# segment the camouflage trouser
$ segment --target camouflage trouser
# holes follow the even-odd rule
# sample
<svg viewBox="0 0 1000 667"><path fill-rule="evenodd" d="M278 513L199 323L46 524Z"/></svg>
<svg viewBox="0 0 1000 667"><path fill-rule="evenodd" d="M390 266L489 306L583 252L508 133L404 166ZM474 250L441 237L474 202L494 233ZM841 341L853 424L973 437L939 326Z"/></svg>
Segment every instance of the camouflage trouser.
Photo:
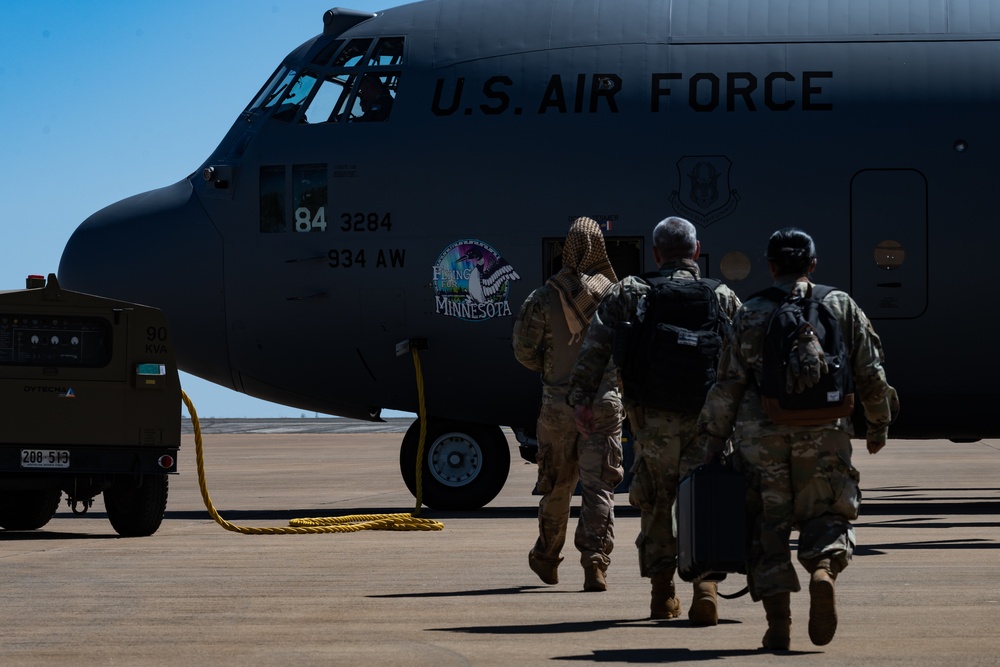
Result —
<svg viewBox="0 0 1000 667"><path fill-rule="evenodd" d="M705 452L697 437L696 428L698 414L669 412L646 409L643 417L633 414L631 420L635 437L634 441L635 461L629 495L630 504L641 511L640 532L636 541L641 576L648 577L661 573L673 573L677 566L677 547L673 524L673 508L680 479L704 462Z"/></svg>
<svg viewBox="0 0 1000 667"><path fill-rule="evenodd" d="M751 595L755 600L778 593L800 591L800 585L790 554L789 539L792 529L799 529L798 559L807 571L812 571L820 559L828 558L842 570L848 566L855 544L855 536L851 521L857 518L861 499L858 472L851 463L852 446L849 435L840 430L816 430L784 435L769 435L748 439L740 443L736 461L747 477L747 525L750 538L748 554L748 578Z"/></svg>
<svg viewBox="0 0 1000 667"><path fill-rule="evenodd" d="M565 540L572 496L579 480L582 492L580 515L575 534L575 546L581 553L581 564L597 563L606 571L614 544L614 488L623 480L621 433L623 410L616 394L610 393L592 405L597 432L586 438L578 433L574 419L573 407L557 400L544 400L537 425L538 451L538 472L537 491L543 495L538 505L539 536L532 551L539 559L558 563Z"/></svg>

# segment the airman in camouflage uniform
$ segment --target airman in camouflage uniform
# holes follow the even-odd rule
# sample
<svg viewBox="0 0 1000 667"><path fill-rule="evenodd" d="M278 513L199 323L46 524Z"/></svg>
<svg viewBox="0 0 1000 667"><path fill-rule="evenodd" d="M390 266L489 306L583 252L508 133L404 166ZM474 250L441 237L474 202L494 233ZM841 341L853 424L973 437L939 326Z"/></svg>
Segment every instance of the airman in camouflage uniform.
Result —
<svg viewBox="0 0 1000 667"><path fill-rule="evenodd" d="M799 529L798 559L810 574L810 640L823 646L833 639L837 622L833 588L834 579L850 562L856 538L850 522L857 518L860 504L859 473L851 463L853 429L850 417L815 426L794 426L775 423L764 413L758 388L763 376L763 343L770 318L778 303L760 296L749 299L735 317L731 341L720 363L718 381L710 391L698 422L699 432L706 437L709 461L717 457L735 428L735 463L747 475L747 516L749 536L748 581L752 598L763 601L768 622L763 649L787 649L790 642L790 593L801 589L790 554L789 539L792 528ZM840 324L858 396L863 405L867 423L867 446L872 455L884 447L888 426L899 409L895 391L886 381L880 340L860 307L844 291L832 291L823 300ZM813 285L807 279L817 264L812 239L803 231L790 228L775 232L768 243L768 257L776 288L806 295Z"/></svg>
<svg viewBox="0 0 1000 667"><path fill-rule="evenodd" d="M630 504L641 510L640 532L636 541L641 576L651 578L652 587L650 608L652 618L673 618L679 616L681 603L675 592L673 579L677 564L677 547L673 527L672 509L680 479L704 461L705 452L696 432L697 412L675 412L638 405L626 398L625 405L634 434L635 462L629 496ZM612 354L615 328L619 322L636 322L639 302L652 288L639 277L627 277L615 286L593 318L571 379L569 400L575 406L578 426L583 433L592 430L590 411L594 397L600 395L598 386ZM693 225L684 219L672 217L658 223L653 232L654 258L661 272L675 280L695 280L701 276L697 263L700 247ZM717 624L717 586L713 581L695 584L689 618L697 625ZM722 311L731 318L740 305L738 297L721 282L715 291Z"/></svg>
<svg viewBox="0 0 1000 667"><path fill-rule="evenodd" d="M529 553L529 566L546 584L558 583L557 569L565 540L572 496L579 480L582 491L581 509L575 537L585 574L584 591L606 591L606 575L614 542L614 488L623 480L621 430L624 416L615 368L606 364L600 379L595 412L596 430L586 438L577 431L572 408L566 401L569 377L590 317L615 281L598 223L588 218L580 218L572 225L563 248L563 268L541 287L532 292L522 306L514 326L513 343L516 358L527 368L540 372L543 385L542 404L537 424L539 509L539 537Z"/></svg>

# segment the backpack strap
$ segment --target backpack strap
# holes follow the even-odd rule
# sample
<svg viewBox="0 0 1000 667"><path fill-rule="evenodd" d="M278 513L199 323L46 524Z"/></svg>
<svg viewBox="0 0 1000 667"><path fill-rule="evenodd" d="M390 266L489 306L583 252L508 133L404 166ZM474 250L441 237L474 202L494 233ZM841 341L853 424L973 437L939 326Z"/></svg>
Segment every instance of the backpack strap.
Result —
<svg viewBox="0 0 1000 667"><path fill-rule="evenodd" d="M785 300L789 295L789 293L777 287L772 286L757 292L751 295L748 300L758 297L779 303Z"/></svg>
<svg viewBox="0 0 1000 667"><path fill-rule="evenodd" d="M672 274L670 275L665 275L658 271L642 273L637 277L651 287L654 287L670 280Z"/></svg>
<svg viewBox="0 0 1000 667"><path fill-rule="evenodd" d="M683 268L670 269L665 272L663 271L648 272L639 276L643 281L651 285L661 283L667 280L673 279L674 274L679 270L689 271L689 269ZM721 280L703 277L697 277L693 280L705 283L714 291L722 284Z"/></svg>
<svg viewBox="0 0 1000 667"><path fill-rule="evenodd" d="M749 298L761 297L772 301L779 302L784 301L790 293L773 286L752 294ZM833 286L818 284L813 284L810 298L821 302L830 293L839 289Z"/></svg>
<svg viewBox="0 0 1000 667"><path fill-rule="evenodd" d="M814 284L812 290L811 298L817 301L823 301L827 295L836 290L837 288L828 285Z"/></svg>

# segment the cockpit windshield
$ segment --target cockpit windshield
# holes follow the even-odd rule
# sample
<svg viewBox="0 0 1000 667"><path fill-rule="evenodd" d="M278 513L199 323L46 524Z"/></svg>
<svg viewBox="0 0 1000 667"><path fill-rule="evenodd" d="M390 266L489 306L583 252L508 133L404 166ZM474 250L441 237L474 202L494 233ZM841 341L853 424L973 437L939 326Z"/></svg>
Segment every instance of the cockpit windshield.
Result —
<svg viewBox="0 0 1000 667"><path fill-rule="evenodd" d="M398 68L403 63L404 37L383 37L330 41L319 46L309 60L309 66L297 71L286 67L279 69L249 108L250 112L261 110L269 114L272 119L288 122L306 124L369 122L384 122L389 119L395 100L401 72Z"/></svg>
<svg viewBox="0 0 1000 667"><path fill-rule="evenodd" d="M254 111L262 107L269 108L280 98L291 83L295 75L288 68L283 66L275 74L264 87L256 98L247 109L248 113Z"/></svg>

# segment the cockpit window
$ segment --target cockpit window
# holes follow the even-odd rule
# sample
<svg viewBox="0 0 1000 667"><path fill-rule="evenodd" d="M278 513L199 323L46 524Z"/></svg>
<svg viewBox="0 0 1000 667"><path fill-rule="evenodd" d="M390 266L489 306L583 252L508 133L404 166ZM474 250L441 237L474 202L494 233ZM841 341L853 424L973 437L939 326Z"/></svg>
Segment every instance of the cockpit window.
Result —
<svg viewBox="0 0 1000 667"><path fill-rule="evenodd" d="M321 83L319 88L310 103L302 120L311 124L337 122L382 122L388 119L394 103L399 76L399 72L369 72L360 77L355 75L339 74L327 76ZM356 90L356 94L350 94Z"/></svg>
<svg viewBox="0 0 1000 667"><path fill-rule="evenodd" d="M357 94L350 118L351 121L374 122L382 122L388 119L395 100L395 92L399 76L399 72L388 72L386 73L366 73L362 79Z"/></svg>
<svg viewBox="0 0 1000 667"><path fill-rule="evenodd" d="M294 73L289 71L287 67L282 67L276 73L260 93L247 110L252 111L261 107L270 107L280 98L289 84L294 77Z"/></svg>
<svg viewBox="0 0 1000 667"><path fill-rule="evenodd" d="M310 73L304 73L288 86L277 108L271 118L291 121L308 98L318 79ZM271 105L270 101L267 106Z"/></svg>
<svg viewBox="0 0 1000 667"><path fill-rule="evenodd" d="M304 121L312 124L334 122L340 121L352 88L355 77L343 74L329 75L321 82L316 94L310 103Z"/></svg>
<svg viewBox="0 0 1000 667"><path fill-rule="evenodd" d="M389 38L380 38L367 63L372 67L385 66L396 66L402 61L403 49L403 37L393 37Z"/></svg>
<svg viewBox="0 0 1000 667"><path fill-rule="evenodd" d="M343 49L331 66L337 68L347 68L357 66L364 58L373 41L370 37L362 39L354 39Z"/></svg>
<svg viewBox="0 0 1000 667"><path fill-rule="evenodd" d="M383 122L388 120L396 98L401 71L390 69L403 66L405 37L396 37L360 38L347 41L336 39L320 46L310 60L309 71L302 71L283 66L271 79L251 105L247 111L268 111L271 118L287 122L314 124L358 122Z"/></svg>

